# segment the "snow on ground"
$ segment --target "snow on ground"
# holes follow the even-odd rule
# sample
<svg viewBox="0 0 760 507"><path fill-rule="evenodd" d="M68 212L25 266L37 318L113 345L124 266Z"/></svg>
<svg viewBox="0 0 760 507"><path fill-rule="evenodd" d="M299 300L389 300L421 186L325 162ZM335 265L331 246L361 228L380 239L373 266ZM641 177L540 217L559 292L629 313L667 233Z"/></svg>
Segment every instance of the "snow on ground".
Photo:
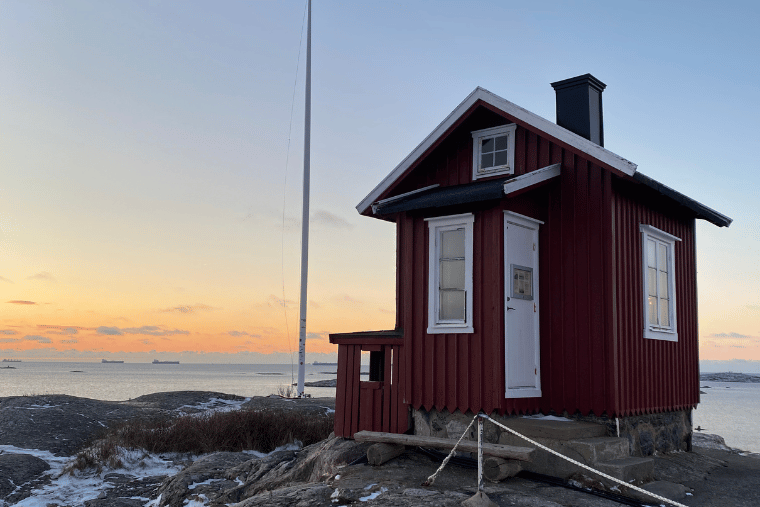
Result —
<svg viewBox="0 0 760 507"><path fill-rule="evenodd" d="M219 398L212 398L208 401L199 403L192 405L183 405L176 410L183 411L185 408L207 412L228 412L240 409L244 403L249 402L251 397L240 400L227 400Z"/></svg>
<svg viewBox="0 0 760 507"><path fill-rule="evenodd" d="M46 461L51 468L43 474L52 477L52 482L36 490L33 495L13 505L17 507L44 507L50 504L79 505L88 500L96 498L103 490L113 487L104 477L110 473L117 473L138 479L158 475L172 475L178 472L182 467L163 457L171 458L176 456L165 454L161 456L140 451L120 449L120 457L124 467L116 469L106 468L99 474L93 471L75 471L73 475L64 471L74 458L70 457L58 457L47 451L20 448L8 445L0 445L0 452L8 454L28 454ZM3 507L4 502L0 501L0 507Z"/></svg>
<svg viewBox="0 0 760 507"><path fill-rule="evenodd" d="M572 422L572 420L568 418L557 416L537 414L535 415L531 415L523 416L523 418L529 419L549 421L553 421Z"/></svg>

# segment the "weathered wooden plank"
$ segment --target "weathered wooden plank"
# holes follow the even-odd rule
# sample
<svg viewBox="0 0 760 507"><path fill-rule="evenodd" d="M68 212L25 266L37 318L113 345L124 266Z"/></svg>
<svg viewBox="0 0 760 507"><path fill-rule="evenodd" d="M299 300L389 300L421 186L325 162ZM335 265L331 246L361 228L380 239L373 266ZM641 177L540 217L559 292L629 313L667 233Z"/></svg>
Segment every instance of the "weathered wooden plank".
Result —
<svg viewBox="0 0 760 507"><path fill-rule="evenodd" d="M361 431L354 434L354 439L359 442L375 442L427 447L450 449L456 444L456 440L442 438L413 435L396 434L377 432ZM483 454L522 461L530 461L534 452L534 448L491 444L482 444ZM457 451L470 452L477 452L478 448L477 442L464 440L457 447Z"/></svg>

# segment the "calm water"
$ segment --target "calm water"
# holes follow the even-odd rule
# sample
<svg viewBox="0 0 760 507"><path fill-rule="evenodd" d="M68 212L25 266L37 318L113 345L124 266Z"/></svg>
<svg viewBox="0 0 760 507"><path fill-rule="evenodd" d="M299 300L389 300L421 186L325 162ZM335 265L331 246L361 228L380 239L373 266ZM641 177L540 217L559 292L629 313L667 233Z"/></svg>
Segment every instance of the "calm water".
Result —
<svg viewBox="0 0 760 507"><path fill-rule="evenodd" d="M156 365L147 363L134 363L112 364L73 362L22 362L18 363L0 363L0 397L7 396L37 394L65 394L103 400L121 401L156 392L191 390L214 391L249 397L274 394L291 384L291 365L211 364ZM336 379L336 365L321 366L307 365L305 382ZM335 397L335 388L305 388L306 393L316 397ZM297 381L297 365L293 373ZM9 365L16 369L1 368Z"/></svg>
<svg viewBox="0 0 760 507"><path fill-rule="evenodd" d="M37 394L66 394L104 400L125 400L147 394L165 391L194 390L215 391L249 397L274 394L291 383L291 365L204 364L155 365L144 363L115 364L62 362L23 362L19 363L0 363L0 367L11 365L16 369L0 369L0 397L7 396ZM701 403L693 413L694 427L701 426L706 432L722 435L729 446L760 453L760 384L711 382L702 381ZM336 365L320 366L306 365L306 382L335 379ZM306 392L315 397L335 397L335 388L306 388Z"/></svg>
<svg viewBox="0 0 760 507"><path fill-rule="evenodd" d="M706 432L723 436L728 446L753 452L760 453L760 383L719 382L701 381L702 390L701 402L693 413L693 427L701 426Z"/></svg>

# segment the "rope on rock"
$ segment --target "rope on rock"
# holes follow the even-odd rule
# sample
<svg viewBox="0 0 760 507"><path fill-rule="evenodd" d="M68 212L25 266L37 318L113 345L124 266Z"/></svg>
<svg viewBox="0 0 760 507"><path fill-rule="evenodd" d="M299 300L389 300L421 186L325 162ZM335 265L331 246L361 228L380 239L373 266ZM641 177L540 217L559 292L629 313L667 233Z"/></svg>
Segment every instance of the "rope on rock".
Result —
<svg viewBox="0 0 760 507"><path fill-rule="evenodd" d="M478 417L478 415L475 415L466 429L462 435L454 446L451 451L434 474L431 475L421 486L432 486L437 477L444 468L455 453L457 446L460 444L464 437L469 431L475 421Z"/></svg>
<svg viewBox="0 0 760 507"><path fill-rule="evenodd" d="M488 420L518 437L523 439L533 445L557 456L573 464L588 470L596 474L614 482L649 496L660 501L668 503L677 507L689 507L685 505L664 497L655 494L642 488L638 487L594 469L589 466L572 459L541 444L494 420L487 415L481 413L475 416Z"/></svg>

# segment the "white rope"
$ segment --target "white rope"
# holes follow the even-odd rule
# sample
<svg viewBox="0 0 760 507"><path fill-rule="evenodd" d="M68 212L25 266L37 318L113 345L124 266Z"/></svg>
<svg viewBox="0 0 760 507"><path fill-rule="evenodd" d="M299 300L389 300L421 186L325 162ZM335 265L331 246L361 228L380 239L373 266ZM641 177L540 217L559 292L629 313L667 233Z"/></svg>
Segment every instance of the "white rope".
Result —
<svg viewBox="0 0 760 507"><path fill-rule="evenodd" d="M653 493L606 474L594 469L589 466L572 459L557 452L533 440L494 420L484 414L477 414L481 417L490 421L498 426L540 448L549 452L574 464L590 471L607 479L639 492L643 493L660 501L664 501L677 507L688 507L685 505Z"/></svg>
<svg viewBox="0 0 760 507"><path fill-rule="evenodd" d="M460 444L466 434L468 433L474 422L478 417L478 415L475 415L466 429L462 435L452 449L448 456L444 460L440 466L435 473L430 476L421 486L431 486L434 482L439 474L444 468L454 454L458 445Z"/></svg>

